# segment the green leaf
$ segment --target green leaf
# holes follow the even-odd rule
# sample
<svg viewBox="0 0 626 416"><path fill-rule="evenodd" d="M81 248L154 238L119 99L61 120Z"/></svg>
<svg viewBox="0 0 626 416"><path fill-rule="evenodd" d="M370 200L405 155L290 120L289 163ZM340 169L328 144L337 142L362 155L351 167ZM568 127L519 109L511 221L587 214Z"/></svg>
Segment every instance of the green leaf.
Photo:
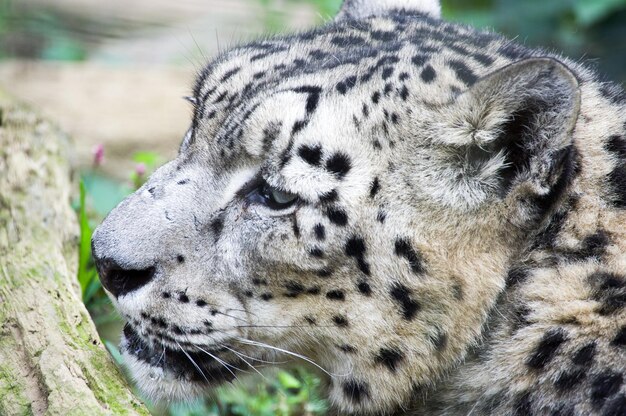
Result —
<svg viewBox="0 0 626 416"><path fill-rule="evenodd" d="M147 169L152 169L156 167L162 163L162 157L158 153L146 151L147 152L138 152L133 155L133 161L137 163L143 163Z"/></svg>
<svg viewBox="0 0 626 416"><path fill-rule="evenodd" d="M284 371L280 371L277 376L278 380L283 388L288 389L300 389L302 386L301 382L298 379L288 372Z"/></svg>
<svg viewBox="0 0 626 416"><path fill-rule="evenodd" d="M86 192L84 183L81 179L80 183L79 216L80 235L79 248L79 257L78 280L80 284L83 296L84 297L87 288L93 277L93 270L90 270L89 263L91 260L91 239L92 233L87 216L85 202Z"/></svg>

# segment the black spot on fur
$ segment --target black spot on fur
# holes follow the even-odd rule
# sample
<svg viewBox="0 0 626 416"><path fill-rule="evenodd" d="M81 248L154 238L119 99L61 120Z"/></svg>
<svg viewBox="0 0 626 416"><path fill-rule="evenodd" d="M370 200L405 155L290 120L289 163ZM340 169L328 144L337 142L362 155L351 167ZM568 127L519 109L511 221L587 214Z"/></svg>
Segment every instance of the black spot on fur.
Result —
<svg viewBox="0 0 626 416"><path fill-rule="evenodd" d="M586 258L584 259L594 257L598 258L604 255L606 247L610 244L610 238L604 230L598 230L597 232L588 236L583 239L581 252L579 257Z"/></svg>
<svg viewBox="0 0 626 416"><path fill-rule="evenodd" d="M407 86L403 86L400 90L400 91L399 95L402 100L405 101L407 100L410 94Z"/></svg>
<svg viewBox="0 0 626 416"><path fill-rule="evenodd" d="M332 271L328 269L322 269L315 272L315 273L318 277L327 278L331 276L332 275Z"/></svg>
<svg viewBox="0 0 626 416"><path fill-rule="evenodd" d="M214 240L216 243L219 239L223 230L224 226L224 220L223 215L220 214L211 221L209 225L213 235Z"/></svg>
<svg viewBox="0 0 626 416"><path fill-rule="evenodd" d="M354 380L348 380L342 384L342 389L346 398L350 400L353 404L360 404L364 400L369 398L369 387L367 383Z"/></svg>
<svg viewBox="0 0 626 416"><path fill-rule="evenodd" d="M373 103L376 104L378 104L380 100L381 95L379 91L373 93L371 98Z"/></svg>
<svg viewBox="0 0 626 416"><path fill-rule="evenodd" d="M337 84L336 88L339 93L343 95L344 94L345 94L356 85L357 77L355 76L350 76Z"/></svg>
<svg viewBox="0 0 626 416"><path fill-rule="evenodd" d="M391 348L381 348L375 358L375 362L378 364L381 364L387 367L390 371L395 373L397 371L398 365L404 358L404 354L399 350L395 348Z"/></svg>
<svg viewBox="0 0 626 416"><path fill-rule="evenodd" d="M177 255L177 262L180 264L184 263L185 259L186 258L182 255Z"/></svg>
<svg viewBox="0 0 626 416"><path fill-rule="evenodd" d="M324 225L320 224L316 224L313 229L315 237L318 241L322 241L326 239L326 234Z"/></svg>
<svg viewBox="0 0 626 416"><path fill-rule="evenodd" d="M312 317L308 316L304 316L305 321L311 325L315 325L317 324L316 320Z"/></svg>
<svg viewBox="0 0 626 416"><path fill-rule="evenodd" d="M188 303L189 301L189 297L184 293L180 293L179 296L178 300L182 303Z"/></svg>
<svg viewBox="0 0 626 416"><path fill-rule="evenodd" d="M257 278L253 278L252 281L253 284L257 286L266 285L267 285L267 281L265 279Z"/></svg>
<svg viewBox="0 0 626 416"><path fill-rule="evenodd" d="M298 224L298 218L294 215L295 216L291 217L291 229L293 232L294 237L299 238L300 238L300 227Z"/></svg>
<svg viewBox="0 0 626 416"><path fill-rule="evenodd" d="M339 315L335 315L337 316L333 316L332 321L339 327L346 327L349 325L348 321L346 317Z"/></svg>
<svg viewBox="0 0 626 416"><path fill-rule="evenodd" d="M342 351L346 353L352 354L357 352L357 350L356 348L352 346L347 344L342 344L344 345L339 345L338 348Z"/></svg>
<svg viewBox="0 0 626 416"><path fill-rule="evenodd" d="M528 416L533 415L532 410L532 402L529 390L520 394L515 401L513 407L513 414L516 416Z"/></svg>
<svg viewBox="0 0 626 416"><path fill-rule="evenodd" d="M626 91L619 86L615 84L611 83L604 83L600 89L600 91L604 98L610 101L611 103L619 105L626 103Z"/></svg>
<svg viewBox="0 0 626 416"><path fill-rule="evenodd" d="M342 153L336 153L327 160L326 165L326 169L338 176L339 178L343 178L349 172L351 168L351 164L350 159L346 154Z"/></svg>
<svg viewBox="0 0 626 416"><path fill-rule="evenodd" d="M301 145L298 150L298 155L306 162L311 165L315 166L319 166L321 159L322 152L320 146L315 146Z"/></svg>
<svg viewBox="0 0 626 416"><path fill-rule="evenodd" d="M337 201L339 195L336 189L331 190L331 191L324 193L319 196L319 199L320 203L324 204L328 204Z"/></svg>
<svg viewBox="0 0 626 416"><path fill-rule="evenodd" d="M626 394L620 394L606 404L602 413L602 416L621 416L626 415Z"/></svg>
<svg viewBox="0 0 626 416"><path fill-rule="evenodd" d="M387 80L389 78L393 75L394 69L393 67L387 67L383 69L382 75L381 75L383 80Z"/></svg>
<svg viewBox="0 0 626 416"><path fill-rule="evenodd" d="M412 60L411 60L414 65L419 67L423 66L428 60L429 58L430 57L424 54L418 54L413 57Z"/></svg>
<svg viewBox="0 0 626 416"><path fill-rule="evenodd" d="M370 285L368 283L364 281L360 281L357 285L357 287L360 293L366 296L370 296L372 292Z"/></svg>
<svg viewBox="0 0 626 416"><path fill-rule="evenodd" d="M614 206L621 209L626 209L626 164L623 163L613 169L613 171L607 176L608 183L612 190L613 195L611 200Z"/></svg>
<svg viewBox="0 0 626 416"><path fill-rule="evenodd" d="M344 301L345 299L345 295L343 291L339 290L333 290L328 292L327 291L326 297L331 300Z"/></svg>
<svg viewBox="0 0 626 416"><path fill-rule="evenodd" d="M386 217L386 213L383 210L379 210L377 213L377 221L381 223L381 224L385 222Z"/></svg>
<svg viewBox="0 0 626 416"><path fill-rule="evenodd" d="M448 62L448 63L452 69L456 74L457 78L465 84L469 86L473 85L477 81L478 77L475 74L464 62L457 60L452 60Z"/></svg>
<svg viewBox="0 0 626 416"><path fill-rule="evenodd" d="M332 207L328 207L325 212L331 223L341 226L345 226L348 222L348 217L346 213L342 210L338 208Z"/></svg>
<svg viewBox="0 0 626 416"><path fill-rule="evenodd" d="M341 47L353 46L366 45L367 43L365 39L361 37L353 36L336 36L331 39L331 44Z"/></svg>
<svg viewBox="0 0 626 416"><path fill-rule="evenodd" d="M595 272L588 277L588 281L592 288L591 298L601 304L596 311L602 315L608 315L616 313L622 310L626 305L626 276L617 275L612 273L604 272Z"/></svg>
<svg viewBox="0 0 626 416"><path fill-rule="evenodd" d="M320 293L320 289L318 286L315 286L308 288L306 291L307 294L313 295L317 295Z"/></svg>
<svg viewBox="0 0 626 416"><path fill-rule="evenodd" d="M196 305L199 307L203 307L207 305L207 302L205 300L201 299L200 299L196 301Z"/></svg>
<svg viewBox="0 0 626 416"><path fill-rule="evenodd" d="M623 384L623 376L620 374L609 369L606 369L593 377L591 383L591 397L592 403L597 409L603 406L606 400L618 392Z"/></svg>
<svg viewBox="0 0 626 416"><path fill-rule="evenodd" d="M434 334L430 336L430 340L433 345L437 351L442 351L446 348L448 341L448 336L443 330L439 329L438 329L435 334Z"/></svg>
<svg viewBox="0 0 626 416"><path fill-rule="evenodd" d="M432 66L431 65L427 65L422 71L420 75L421 79L426 83L430 83L433 82L436 77L436 72Z"/></svg>
<svg viewBox="0 0 626 416"><path fill-rule="evenodd" d="M227 91L224 91L217 97L216 98L213 102L213 104L217 104L224 100L227 97L228 93Z"/></svg>
<svg viewBox="0 0 626 416"><path fill-rule="evenodd" d="M556 238L562 229L567 218L568 213L563 211L557 211L552 217L543 231L539 233L533 244L533 249L541 248L540 249L550 248L554 247Z"/></svg>
<svg viewBox="0 0 626 416"><path fill-rule="evenodd" d="M172 297L171 296L169 292L162 292L162 297L167 299L168 298Z"/></svg>
<svg viewBox="0 0 626 416"><path fill-rule="evenodd" d="M522 304L515 308L513 312L513 316L514 320L511 324L511 329L513 333L517 332L520 329L530 324L529 320L529 316L532 311L527 305Z"/></svg>
<svg viewBox="0 0 626 416"><path fill-rule="evenodd" d="M528 278L529 274L529 270L525 267L515 267L510 269L507 275L506 279L506 283L507 287L512 287L519 284L524 282Z"/></svg>
<svg viewBox="0 0 626 416"><path fill-rule="evenodd" d="M422 274L424 271L423 263L420 254L414 250L409 241L409 240L402 238L398 238L395 242L395 253L397 256L405 258L408 261L412 271L416 274Z"/></svg>
<svg viewBox="0 0 626 416"><path fill-rule="evenodd" d="M363 238L359 237L351 237L347 242L345 248L346 255L353 257L364 257L366 250L366 246Z"/></svg>
<svg viewBox="0 0 626 416"><path fill-rule="evenodd" d="M393 31L386 31L377 30L369 32L372 39L385 42L390 42L395 41L397 37L397 33Z"/></svg>
<svg viewBox="0 0 626 416"><path fill-rule="evenodd" d="M377 177L375 177L370 187L370 198L374 198L377 194L379 192L380 188L379 178Z"/></svg>
<svg viewBox="0 0 626 416"><path fill-rule="evenodd" d="M273 297L274 296L270 293L264 293L260 296L262 300L267 301L271 300Z"/></svg>
<svg viewBox="0 0 626 416"><path fill-rule="evenodd" d="M576 369L563 371L558 374L554 384L557 389L561 391L565 391L570 390L581 383L585 379L586 375L586 369L577 368Z"/></svg>
<svg viewBox="0 0 626 416"><path fill-rule="evenodd" d="M222 77L220 81L222 83L226 81L236 74L241 70L241 67L236 67L238 68L235 68L226 72Z"/></svg>
<svg viewBox="0 0 626 416"><path fill-rule="evenodd" d="M596 345L595 340L582 347L573 354L572 361L573 363L578 365L585 366L591 366L596 352Z"/></svg>
<svg viewBox="0 0 626 416"><path fill-rule="evenodd" d="M270 149L272 144L280 133L282 127L282 123L269 123L263 130L262 146L264 152L268 152Z"/></svg>
<svg viewBox="0 0 626 416"><path fill-rule="evenodd" d="M621 328L611 342L612 347L613 346L620 347L625 347L626 345L626 326L622 326Z"/></svg>
<svg viewBox="0 0 626 416"><path fill-rule="evenodd" d="M286 288L288 292L284 296L291 297L296 297L304 292L305 290L304 286L301 283L293 281L290 281L285 284L285 288Z"/></svg>
<svg viewBox="0 0 626 416"><path fill-rule="evenodd" d="M323 90L319 87L315 86L306 86L306 85L294 89L295 92L308 94L305 109L308 116L315 111L317 107L319 102L320 94Z"/></svg>
<svg viewBox="0 0 626 416"><path fill-rule="evenodd" d="M295 122L292 127L291 134L292 137L305 128L308 123L308 120L299 120Z"/></svg>
<svg viewBox="0 0 626 416"><path fill-rule="evenodd" d="M391 287L390 292L391 297L398 303L401 309L404 319L408 320L412 320L420 309L419 303L411 297L412 293L410 289L400 283L396 283L395 285Z"/></svg>
<svg viewBox="0 0 626 416"><path fill-rule="evenodd" d="M365 242L362 237L354 236L347 240L345 247L345 252L347 256L355 258L358 266L361 271L366 275L370 275L370 266L365 260L366 247Z"/></svg>
<svg viewBox="0 0 626 416"><path fill-rule="evenodd" d="M527 366L534 369L543 369L552 359L556 354L561 345L568 339L564 330L560 328L552 328L546 332L531 355L526 362Z"/></svg>
<svg viewBox="0 0 626 416"><path fill-rule="evenodd" d="M317 247L313 247L315 248L310 249L309 254L314 257L318 258L322 258L324 257L324 253L323 250Z"/></svg>
<svg viewBox="0 0 626 416"><path fill-rule="evenodd" d="M617 135L613 135L608 138L605 147L606 150L614 154L621 159L626 159L626 140L624 137Z"/></svg>

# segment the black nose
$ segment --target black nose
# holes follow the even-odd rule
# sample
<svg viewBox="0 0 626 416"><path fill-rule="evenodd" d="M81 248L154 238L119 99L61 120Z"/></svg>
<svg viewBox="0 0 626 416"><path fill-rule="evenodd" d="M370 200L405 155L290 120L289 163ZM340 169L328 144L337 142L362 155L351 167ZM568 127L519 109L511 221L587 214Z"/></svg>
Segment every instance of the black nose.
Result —
<svg viewBox="0 0 626 416"><path fill-rule="evenodd" d="M98 258L92 248L93 255L100 278L103 287L116 297L122 296L140 288L152 280L155 274L155 267L150 267L143 269L131 269L121 267L118 263L111 259L103 258Z"/></svg>

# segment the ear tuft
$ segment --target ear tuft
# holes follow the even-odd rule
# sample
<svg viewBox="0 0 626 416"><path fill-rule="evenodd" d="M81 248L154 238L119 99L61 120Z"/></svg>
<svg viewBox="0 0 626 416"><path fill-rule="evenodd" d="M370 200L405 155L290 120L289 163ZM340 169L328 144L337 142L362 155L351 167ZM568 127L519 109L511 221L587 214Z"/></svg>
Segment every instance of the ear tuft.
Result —
<svg viewBox="0 0 626 416"><path fill-rule="evenodd" d="M432 17L439 18L441 14L440 0L344 0L343 5L335 20L339 21L351 19L360 19L372 16L382 16L393 10L402 10L406 11L426 14Z"/></svg>

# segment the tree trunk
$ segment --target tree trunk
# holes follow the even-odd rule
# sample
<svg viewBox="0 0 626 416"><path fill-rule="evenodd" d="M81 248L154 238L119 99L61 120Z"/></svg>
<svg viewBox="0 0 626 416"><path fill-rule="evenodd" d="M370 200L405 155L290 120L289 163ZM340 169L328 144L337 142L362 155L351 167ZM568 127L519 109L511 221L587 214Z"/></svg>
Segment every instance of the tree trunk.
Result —
<svg viewBox="0 0 626 416"><path fill-rule="evenodd" d="M70 206L71 185L68 155L71 144L63 133L28 109L15 103L0 89L0 415L147 415L147 410L132 394L123 377L101 343L94 326L81 300L76 276L78 240L77 218Z"/></svg>

